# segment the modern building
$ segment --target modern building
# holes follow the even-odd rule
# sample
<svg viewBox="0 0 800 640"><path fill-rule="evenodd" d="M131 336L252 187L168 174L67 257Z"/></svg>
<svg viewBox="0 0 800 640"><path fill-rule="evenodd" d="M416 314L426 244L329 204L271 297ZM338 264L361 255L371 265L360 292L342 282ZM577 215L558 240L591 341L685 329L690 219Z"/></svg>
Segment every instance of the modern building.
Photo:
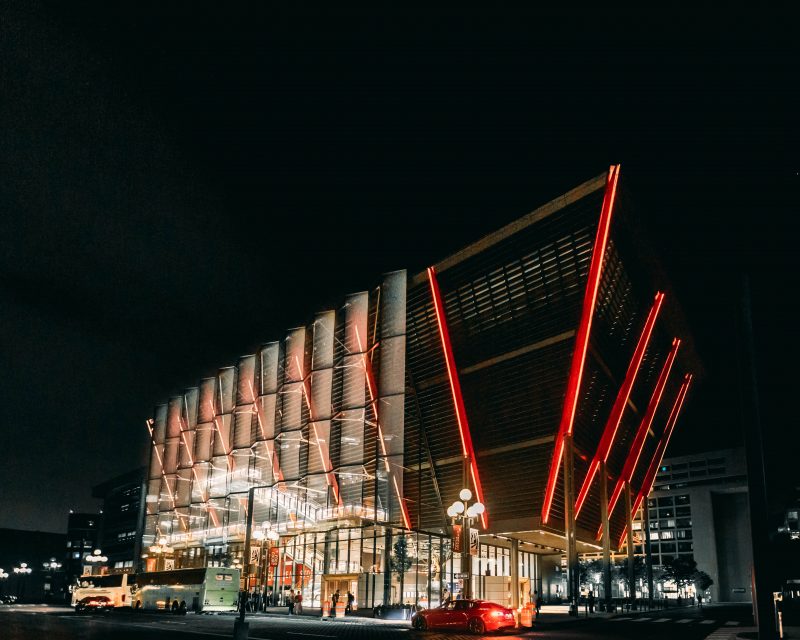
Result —
<svg viewBox="0 0 800 640"><path fill-rule="evenodd" d="M68 584L74 584L78 577L92 571L92 565L86 561L86 557L93 554L94 550L99 548L99 538L103 515L99 513L70 513L68 519L66 546L66 554L64 563Z"/></svg>
<svg viewBox="0 0 800 640"><path fill-rule="evenodd" d="M277 599L289 588L302 590L306 606L318 606L335 591L354 593L357 607L402 602L436 605L449 590L518 605L538 589L552 598L575 594L577 553L617 549L649 490L699 363L676 297L647 244L617 166L417 274L399 270L377 278L375 288L345 296L338 307L325 310L158 407L147 423L152 446L142 547L145 569L215 565L242 566L249 589L263 589ZM470 527L454 528L456 512L448 509L464 488L485 507ZM559 571L566 552L568 572Z"/></svg>
<svg viewBox="0 0 800 640"><path fill-rule="evenodd" d="M67 584L62 558L66 538L63 534L2 528L0 532L0 595L16 596L19 602L49 602L62 603L66 600Z"/></svg>
<svg viewBox="0 0 800 640"><path fill-rule="evenodd" d="M98 539L98 546L104 556L108 558L107 563L108 571L112 573L121 572L133 572L141 553L141 524L143 520L143 503L145 468L138 468L108 480L92 488L92 497L103 500L102 517Z"/></svg>
<svg viewBox="0 0 800 640"><path fill-rule="evenodd" d="M752 598L751 583L752 553L745 454L742 448L718 450L678 457L665 458L659 468L653 491L648 499L651 550L654 566L658 567L677 557L691 558L697 562L698 569L709 574L714 581L710 590L711 600L729 602L750 602ZM636 554L643 553L644 531L643 512L633 525L637 534Z"/></svg>

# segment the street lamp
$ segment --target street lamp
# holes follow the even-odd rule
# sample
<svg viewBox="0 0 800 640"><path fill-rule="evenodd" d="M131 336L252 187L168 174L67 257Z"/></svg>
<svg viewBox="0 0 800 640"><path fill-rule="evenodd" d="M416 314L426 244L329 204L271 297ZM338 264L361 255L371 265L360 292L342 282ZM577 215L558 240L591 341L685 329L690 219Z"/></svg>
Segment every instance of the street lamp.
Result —
<svg viewBox="0 0 800 640"><path fill-rule="evenodd" d="M9 575L3 568L0 568L0 580L4 580L8 579ZM4 594L3 582L0 582L0 596L3 596Z"/></svg>
<svg viewBox="0 0 800 640"><path fill-rule="evenodd" d="M280 534L272 528L272 523L268 521L264 521L259 528L255 529L252 534L253 538L259 541L260 545L260 551L256 577L257 583L261 589L261 597L266 598L266 570L262 571L262 566L267 565L266 559L264 555L264 541L268 541L270 549L280 538Z"/></svg>
<svg viewBox="0 0 800 640"><path fill-rule="evenodd" d="M22 601L24 594L24 589L25 581L21 578L32 573L32 569L24 562L22 562L19 567L14 567L13 569L14 573L19 575L20 579L18 581L18 591L17 595L19 600Z"/></svg>
<svg viewBox="0 0 800 640"><path fill-rule="evenodd" d="M163 554L170 553L173 551L173 548L169 547L167 543L167 538L163 536L159 538L157 545L153 545L149 547L149 551L157 555L157 565L162 563L158 562L163 556Z"/></svg>
<svg viewBox="0 0 800 640"><path fill-rule="evenodd" d="M485 506L479 501L469 504L473 494L469 488L463 488L459 493L459 500L454 501L447 510L447 514L450 518L453 526L459 525L462 529L460 533L462 537L461 552L461 575L464 587L462 593L463 599L468 599L472 596L470 592L471 580L471 558L469 546L470 542L470 528L473 522L478 519L485 510Z"/></svg>

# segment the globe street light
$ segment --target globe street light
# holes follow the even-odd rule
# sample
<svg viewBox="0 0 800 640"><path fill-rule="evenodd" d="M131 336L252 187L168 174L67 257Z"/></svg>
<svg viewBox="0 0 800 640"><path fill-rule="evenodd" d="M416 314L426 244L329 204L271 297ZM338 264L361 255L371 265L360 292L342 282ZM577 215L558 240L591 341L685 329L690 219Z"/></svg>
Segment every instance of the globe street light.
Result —
<svg viewBox="0 0 800 640"><path fill-rule="evenodd" d="M161 564L160 560L163 556L163 554L170 553L174 550L167 545L167 538L163 536L159 538L157 545L153 545L149 547L149 551L157 555L157 565Z"/></svg>
<svg viewBox="0 0 800 640"><path fill-rule="evenodd" d="M22 601L24 595L24 591L25 581L23 580L24 576L28 575L32 573L32 569L24 562L22 562L19 567L14 567L13 569L14 573L20 576L18 583L17 595L19 600Z"/></svg>
<svg viewBox="0 0 800 640"><path fill-rule="evenodd" d="M462 599L469 599L471 595L470 591L471 581L470 526L485 512L485 506L479 501L469 504L473 494L469 488L463 488L459 493L459 500L454 501L447 510L447 514L451 519L453 527L459 526L461 531L454 530L456 535L461 535L461 575L463 582Z"/></svg>
<svg viewBox="0 0 800 640"><path fill-rule="evenodd" d="M0 580L4 580L8 579L9 575L3 568L0 568ZM4 594L3 582L0 582L0 596L3 596Z"/></svg>

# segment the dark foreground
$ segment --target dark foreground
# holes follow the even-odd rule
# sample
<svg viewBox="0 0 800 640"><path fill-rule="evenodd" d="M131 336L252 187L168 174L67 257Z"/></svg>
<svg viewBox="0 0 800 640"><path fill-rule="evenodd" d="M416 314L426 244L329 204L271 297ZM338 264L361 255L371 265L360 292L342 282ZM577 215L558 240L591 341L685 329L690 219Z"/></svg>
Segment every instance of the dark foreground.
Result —
<svg viewBox="0 0 800 640"><path fill-rule="evenodd" d="M169 638L183 640L207 640L211 637L233 638L234 615L192 615L182 616L117 613L77 615L65 607L23 606L0 606L0 637L4 640L30 640L44 638L48 640L159 640ZM639 639L690 640L735 638L736 632L753 623L748 607L719 607L693 608L637 614L622 614L609 618L571 619L555 613L545 613L534 629L518 633L511 632L487 637L511 639L518 638L550 638L562 640L635 638ZM410 640L473 639L477 637L469 634L413 631L407 623L398 622L390 623L363 618L350 618L345 621L333 621L297 616L250 616L250 637L273 640L325 640L331 638Z"/></svg>

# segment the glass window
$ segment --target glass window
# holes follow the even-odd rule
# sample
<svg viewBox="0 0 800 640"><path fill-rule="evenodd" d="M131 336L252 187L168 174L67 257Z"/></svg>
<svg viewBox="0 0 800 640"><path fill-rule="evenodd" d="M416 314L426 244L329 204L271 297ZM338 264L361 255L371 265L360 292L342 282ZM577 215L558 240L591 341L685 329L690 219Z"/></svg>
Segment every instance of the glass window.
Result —
<svg viewBox="0 0 800 640"><path fill-rule="evenodd" d="M706 466L706 464L705 460L696 460L694 461L690 461L690 468L694 469L698 468L702 468Z"/></svg>
<svg viewBox="0 0 800 640"><path fill-rule="evenodd" d="M692 525L692 520L689 518L678 518L676 521L676 526L682 528L690 528Z"/></svg>
<svg viewBox="0 0 800 640"><path fill-rule="evenodd" d="M691 508L687 506L682 506L684 507L678 506L680 507L676 507L676 515L679 516L687 516L691 515Z"/></svg>
<svg viewBox="0 0 800 640"><path fill-rule="evenodd" d="M708 459L708 465L711 466L721 466L725 464L725 462L724 458L712 458Z"/></svg>
<svg viewBox="0 0 800 640"><path fill-rule="evenodd" d="M673 474L673 480L677 480L684 479L688 478L688 474L685 472L681 473L677 473Z"/></svg>
<svg viewBox="0 0 800 640"><path fill-rule="evenodd" d="M674 542L672 543L662 543L661 546L661 552L664 553L675 553L676 551L676 546Z"/></svg>
<svg viewBox="0 0 800 640"><path fill-rule="evenodd" d="M672 531L662 531L660 534L661 539L664 540L670 540L674 539L674 532Z"/></svg>
<svg viewBox="0 0 800 640"><path fill-rule="evenodd" d="M664 509L659 509L659 518L661 519L670 518L674 517L675 514L673 509L671 508L666 508Z"/></svg>
<svg viewBox="0 0 800 640"><path fill-rule="evenodd" d="M679 539L692 539L692 531L690 530L678 530L676 533L676 538Z"/></svg>
<svg viewBox="0 0 800 640"><path fill-rule="evenodd" d="M707 475L707 473L705 469L700 469L702 470L692 470L690 473L691 477L703 477Z"/></svg>
<svg viewBox="0 0 800 640"><path fill-rule="evenodd" d="M662 497L658 498L658 506L661 507L669 507L673 505L674 503L673 498L672 496L668 496L666 497Z"/></svg>
<svg viewBox="0 0 800 640"><path fill-rule="evenodd" d="M725 469L723 468L709 468L708 471L709 475L724 475L725 473Z"/></svg>
<svg viewBox="0 0 800 640"><path fill-rule="evenodd" d="M683 494L675 496L675 504L678 505L686 505L690 504L690 496L687 494Z"/></svg>
<svg viewBox="0 0 800 640"><path fill-rule="evenodd" d="M691 542L679 542L678 545L678 551L681 552L692 552L693 550L693 543Z"/></svg>
<svg viewBox="0 0 800 640"><path fill-rule="evenodd" d="M680 470L685 470L689 467L687 463L676 463L678 464L673 464L672 467L673 471Z"/></svg>

